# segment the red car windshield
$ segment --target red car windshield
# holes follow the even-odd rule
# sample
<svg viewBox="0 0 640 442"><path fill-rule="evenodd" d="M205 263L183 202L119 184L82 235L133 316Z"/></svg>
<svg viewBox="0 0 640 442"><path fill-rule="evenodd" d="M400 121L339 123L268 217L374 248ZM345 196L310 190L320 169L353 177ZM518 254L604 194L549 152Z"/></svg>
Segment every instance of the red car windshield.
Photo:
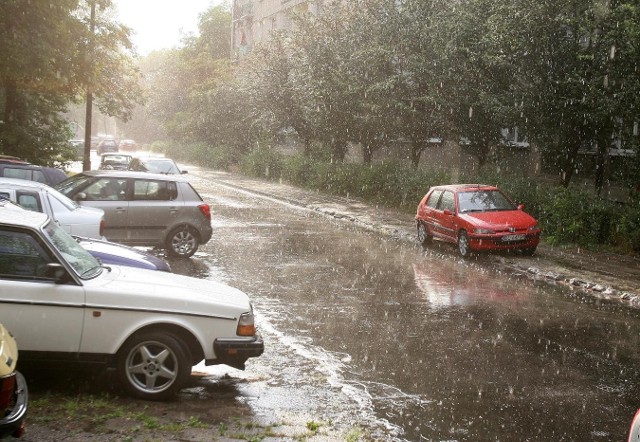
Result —
<svg viewBox="0 0 640 442"><path fill-rule="evenodd" d="M516 208L512 202L498 190L477 190L473 191L458 192L458 207L459 213L494 211L516 210Z"/></svg>

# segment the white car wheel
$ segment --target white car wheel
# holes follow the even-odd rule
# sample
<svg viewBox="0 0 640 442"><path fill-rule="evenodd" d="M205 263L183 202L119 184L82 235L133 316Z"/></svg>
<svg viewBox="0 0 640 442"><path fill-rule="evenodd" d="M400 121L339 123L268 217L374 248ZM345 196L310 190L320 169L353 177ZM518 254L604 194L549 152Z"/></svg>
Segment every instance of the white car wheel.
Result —
<svg viewBox="0 0 640 442"><path fill-rule="evenodd" d="M154 332L132 337L120 353L118 364L118 374L125 389L133 396L147 400L164 400L172 398L184 384L191 372L190 357L185 345L177 338L170 334Z"/></svg>

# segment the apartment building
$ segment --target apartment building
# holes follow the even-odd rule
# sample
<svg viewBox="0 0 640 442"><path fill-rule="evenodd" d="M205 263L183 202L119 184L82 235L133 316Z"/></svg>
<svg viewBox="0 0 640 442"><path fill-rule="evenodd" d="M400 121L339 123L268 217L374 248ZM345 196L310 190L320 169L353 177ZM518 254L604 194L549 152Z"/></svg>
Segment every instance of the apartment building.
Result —
<svg viewBox="0 0 640 442"><path fill-rule="evenodd" d="M231 57L235 59L240 58L247 54L256 44L269 38L270 33L276 30L285 30L293 28L292 16L308 13L315 14L319 12L324 0L232 0L232 29L231 42L232 52Z"/></svg>

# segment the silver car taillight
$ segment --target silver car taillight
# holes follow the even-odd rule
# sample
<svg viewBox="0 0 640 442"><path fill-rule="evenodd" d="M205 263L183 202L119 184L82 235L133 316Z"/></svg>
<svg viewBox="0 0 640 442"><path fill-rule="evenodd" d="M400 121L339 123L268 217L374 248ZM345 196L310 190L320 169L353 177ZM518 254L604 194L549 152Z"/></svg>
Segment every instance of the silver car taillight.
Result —
<svg viewBox="0 0 640 442"><path fill-rule="evenodd" d="M209 220L211 220L211 216L210 207L208 204L202 204L198 206L198 207L202 214Z"/></svg>

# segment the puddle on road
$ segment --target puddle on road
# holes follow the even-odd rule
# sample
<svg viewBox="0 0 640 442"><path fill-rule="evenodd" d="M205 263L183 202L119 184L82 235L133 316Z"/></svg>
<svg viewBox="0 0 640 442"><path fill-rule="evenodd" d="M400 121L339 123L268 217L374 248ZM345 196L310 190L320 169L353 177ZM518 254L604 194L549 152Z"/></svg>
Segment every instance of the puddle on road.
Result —
<svg viewBox="0 0 640 442"><path fill-rule="evenodd" d="M311 339L292 336L279 331L274 324L286 310L275 306L265 309L262 300L255 300L264 307L256 315L257 325L267 345L265 352L260 358L248 362L246 371L235 370L226 366L206 366L202 363L193 368L194 373L202 373L206 381L213 383L232 381L239 394L236 398L251 408L258 421L266 425L279 421L297 425L309 422L331 422L333 427L346 431L353 428L366 428L372 435L382 439L396 438L402 433L402 429L375 415L373 401L383 397L401 400L410 397L394 387L381 384L369 385L348 380L347 364L351 361L347 353L334 353L313 344Z"/></svg>

